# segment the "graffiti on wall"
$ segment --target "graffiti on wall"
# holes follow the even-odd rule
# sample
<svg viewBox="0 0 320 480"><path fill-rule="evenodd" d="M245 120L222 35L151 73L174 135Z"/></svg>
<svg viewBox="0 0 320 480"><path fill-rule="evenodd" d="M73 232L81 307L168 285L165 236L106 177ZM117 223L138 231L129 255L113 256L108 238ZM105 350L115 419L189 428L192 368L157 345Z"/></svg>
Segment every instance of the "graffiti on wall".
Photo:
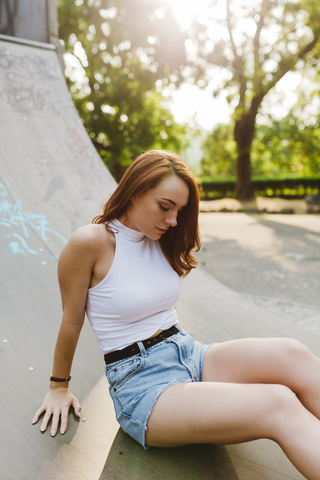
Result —
<svg viewBox="0 0 320 480"><path fill-rule="evenodd" d="M0 183L0 226L5 227L9 230L5 235L8 240L8 246L10 250L14 255L24 254L29 254L43 258L41 264L46 265L45 258L57 258L44 252L46 242L50 241L51 236L58 237L64 243L68 242L64 236L50 228L49 229L47 216L43 214L37 214L25 212L22 209L21 201L17 200L14 204L11 204L8 198L8 192L4 184ZM29 232L30 229L36 231L44 246L38 250L35 250L29 246L28 241L30 237Z"/></svg>
<svg viewBox="0 0 320 480"><path fill-rule="evenodd" d="M48 94L42 87L44 79L55 79L59 78L56 71L53 57L46 58L38 55L13 55L6 46L0 49L0 68L3 72L0 83L0 99L11 106L14 110L31 113L34 110L42 110L45 104Z"/></svg>
<svg viewBox="0 0 320 480"><path fill-rule="evenodd" d="M96 165L101 162L98 155L85 131L70 97L65 96L65 86L62 82L61 72L55 54L33 52L28 49L24 55L22 49L17 52L11 49L11 45L0 44L0 110L11 113L15 112L32 116L37 119L42 116L44 126L50 122L56 130L56 137L64 141L65 153L70 159L74 159L81 164L87 164L91 170L91 174L98 183L105 186L105 181L96 170ZM51 151L57 153L55 142ZM113 182L112 177L109 182Z"/></svg>
<svg viewBox="0 0 320 480"><path fill-rule="evenodd" d="M0 34L8 35L11 36L15 36L15 31L18 20L19 6L19 0L0 0Z"/></svg>

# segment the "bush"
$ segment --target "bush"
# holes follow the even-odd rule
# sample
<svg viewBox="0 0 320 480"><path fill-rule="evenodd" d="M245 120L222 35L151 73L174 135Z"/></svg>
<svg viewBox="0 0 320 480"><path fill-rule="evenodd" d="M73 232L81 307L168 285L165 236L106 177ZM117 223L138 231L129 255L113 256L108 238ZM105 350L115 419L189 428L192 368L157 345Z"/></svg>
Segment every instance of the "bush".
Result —
<svg viewBox="0 0 320 480"><path fill-rule="evenodd" d="M251 178L254 188L255 196L272 197L278 197L292 199L301 198L314 193L320 193L320 177L296 178L291 177L282 178L280 177L271 179L267 177L260 176ZM202 186L203 194L203 200L209 200L218 199L226 197L233 197L236 184L236 179L231 177L227 179L204 177L200 177L199 180Z"/></svg>

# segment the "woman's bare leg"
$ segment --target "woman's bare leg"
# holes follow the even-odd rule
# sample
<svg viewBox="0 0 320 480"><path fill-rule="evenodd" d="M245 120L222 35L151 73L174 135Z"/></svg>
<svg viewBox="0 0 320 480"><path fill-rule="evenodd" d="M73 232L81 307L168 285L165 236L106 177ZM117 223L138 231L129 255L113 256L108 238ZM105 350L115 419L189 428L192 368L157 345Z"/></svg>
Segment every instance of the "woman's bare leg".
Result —
<svg viewBox="0 0 320 480"><path fill-rule="evenodd" d="M158 399L149 420L145 443L152 446L167 447L193 443L213 443L226 444L243 442L261 438L268 438L277 442L297 469L310 480L320 480L320 422L314 415L320 416L319 402L320 396L320 363L318 358L314 356L298 342L284 339L251 339L223 343L210 348L205 358L203 369L203 382L175 385L167 389Z"/></svg>
<svg viewBox="0 0 320 480"><path fill-rule="evenodd" d="M187 444L198 443L231 444L250 441L260 438L267 438L277 442L293 464L308 480L320 480L320 462L319 450L320 442L320 423L300 402L293 392L286 387L279 385L253 385L203 382L199 383L178 384L170 387L159 397L149 419L146 440L147 445L158 447L172 447Z"/></svg>
<svg viewBox="0 0 320 480"><path fill-rule="evenodd" d="M221 343L210 348L205 356L202 374L202 381L213 381L235 383L264 383L285 385L295 393L305 407L320 420L320 359L316 356L302 343L293 339L277 338L269 339L244 339Z"/></svg>

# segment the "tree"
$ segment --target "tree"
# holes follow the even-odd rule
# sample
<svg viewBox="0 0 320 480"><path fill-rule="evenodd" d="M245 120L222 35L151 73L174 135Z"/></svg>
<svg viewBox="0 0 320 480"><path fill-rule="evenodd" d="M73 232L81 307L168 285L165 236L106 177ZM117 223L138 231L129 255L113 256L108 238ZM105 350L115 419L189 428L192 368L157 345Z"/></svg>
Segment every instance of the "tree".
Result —
<svg viewBox="0 0 320 480"><path fill-rule="evenodd" d="M93 142L112 174L119 180L127 167L138 154L151 148L171 149L178 152L184 149L188 143L186 127L177 124L169 111L162 104L164 99L155 87L157 81L164 85L171 83L178 85L183 79L180 62L188 63L184 47L185 35L180 29L169 8L162 8L162 1L126 0L109 1L93 0L60 0L58 4L59 10L59 33L67 53L78 60L78 66L66 68L69 86L73 99L86 128Z"/></svg>
<svg viewBox="0 0 320 480"><path fill-rule="evenodd" d="M228 92L228 99L234 107L233 121L234 127L233 135L237 146L237 182L236 195L240 200L254 196L251 181L251 153L256 125L256 118L264 98L287 72L315 62L313 51L319 47L320 29L320 5L318 0L226 0L226 19L217 19L215 8L218 0L208 0L208 18L195 19L190 28L183 32L174 18L169 0L60 0L60 30L67 51L78 57L85 71L87 83L80 88L76 81L71 87L77 107L94 142L118 177L129 162L135 147L149 148L152 144L148 119L152 113L147 107L146 91L151 95L155 94L154 85L158 82L158 90L169 85L178 86L184 81L193 82L203 87L213 78L222 80L212 93ZM168 118L172 126L172 142L176 132L173 119ZM138 123L145 121L143 131ZM169 114L162 111L161 117ZM142 141L150 137L150 142Z"/></svg>
<svg viewBox="0 0 320 480"><path fill-rule="evenodd" d="M218 94L223 89L229 91L228 99L234 106L234 138L237 145L237 175L236 198L247 199L253 196L250 155L255 134L256 118L264 98L286 73L307 64L312 64L313 59L312 50L319 45L320 31L320 5L318 0L226 0L226 28L222 33L219 41L211 39L215 21L211 18L206 25L195 22L192 33L195 51L197 50L198 58L202 58L207 64L220 67L222 72L226 72L220 85L213 93Z"/></svg>
<svg viewBox="0 0 320 480"><path fill-rule="evenodd" d="M264 117L264 123L257 125L255 136L252 144L251 157L252 173L256 176L278 177L284 174L290 176L320 176L320 116L307 116L302 106L299 102L295 109L290 111L282 120L275 120L270 116ZM216 127L212 133L208 135L203 144L203 151L204 155L201 161L202 172L203 176L219 177L236 177L235 160L237 155L235 142L233 136L233 124L225 125L221 124Z"/></svg>

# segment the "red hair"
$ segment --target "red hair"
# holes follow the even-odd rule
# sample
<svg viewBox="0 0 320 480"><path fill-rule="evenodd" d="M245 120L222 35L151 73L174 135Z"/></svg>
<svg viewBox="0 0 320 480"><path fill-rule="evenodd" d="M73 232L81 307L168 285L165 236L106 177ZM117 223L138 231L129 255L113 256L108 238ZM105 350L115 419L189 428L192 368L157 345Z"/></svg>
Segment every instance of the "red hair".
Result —
<svg viewBox="0 0 320 480"><path fill-rule="evenodd" d="M189 189L189 198L186 207L180 212L177 225L173 228L169 228L167 232L159 239L162 250L174 270L181 276L187 275L191 269L196 267L198 262L191 252L200 250L201 242L198 224L199 204L199 192L197 183L193 175L182 161L177 154L161 150L150 150L141 155L129 166L116 189L104 207L103 213L92 220L94 224L107 223L116 218L120 218L127 209L132 196L155 187L168 176L175 175L182 179L187 185Z"/></svg>

